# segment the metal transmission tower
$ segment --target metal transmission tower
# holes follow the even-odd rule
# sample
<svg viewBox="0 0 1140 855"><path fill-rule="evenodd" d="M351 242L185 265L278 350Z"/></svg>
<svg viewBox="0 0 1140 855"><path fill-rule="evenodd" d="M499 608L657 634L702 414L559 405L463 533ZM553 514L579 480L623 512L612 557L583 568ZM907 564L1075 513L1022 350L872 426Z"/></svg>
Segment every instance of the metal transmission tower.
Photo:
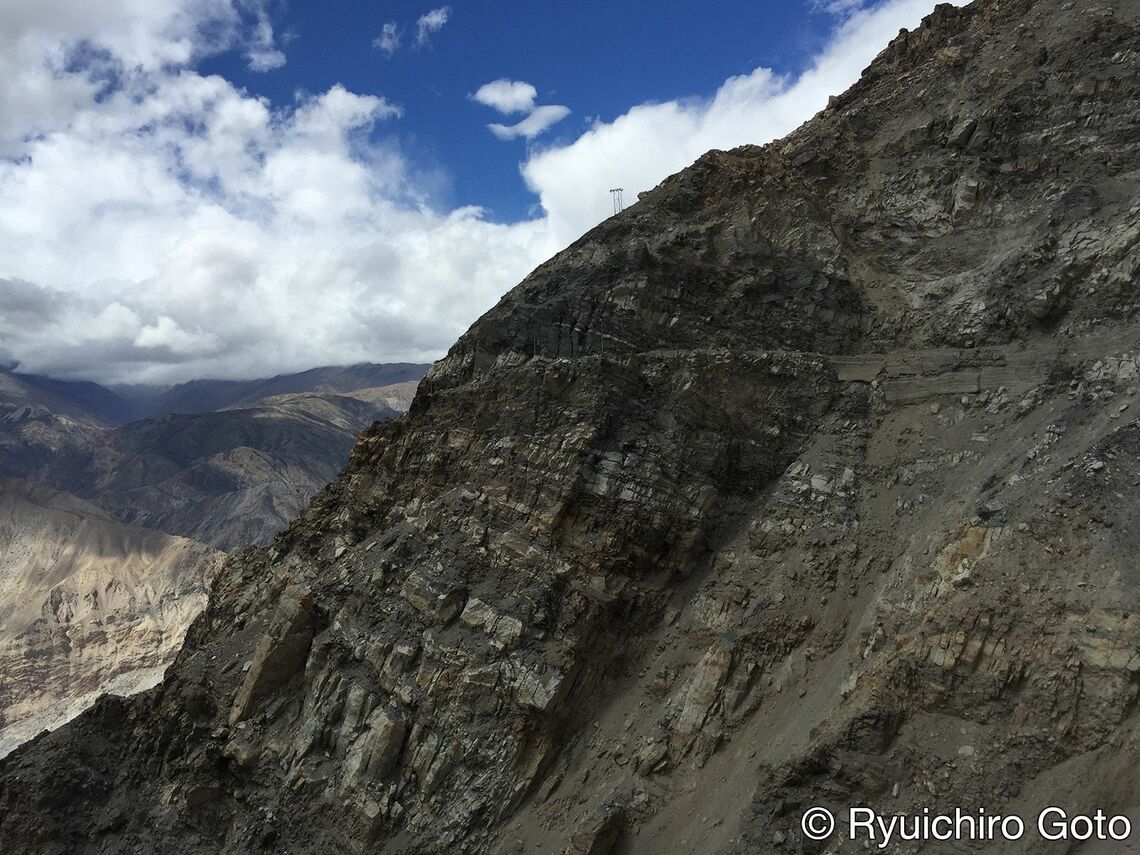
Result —
<svg viewBox="0 0 1140 855"><path fill-rule="evenodd" d="M614 214L620 213L624 208L623 200L622 198L623 188L613 188L609 190L613 203Z"/></svg>

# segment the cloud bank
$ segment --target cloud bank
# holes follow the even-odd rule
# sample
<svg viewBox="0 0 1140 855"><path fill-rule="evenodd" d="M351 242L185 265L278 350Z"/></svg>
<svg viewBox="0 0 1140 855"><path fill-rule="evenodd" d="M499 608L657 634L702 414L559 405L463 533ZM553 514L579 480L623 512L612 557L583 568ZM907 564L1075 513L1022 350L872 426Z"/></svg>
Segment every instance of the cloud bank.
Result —
<svg viewBox="0 0 1140 855"><path fill-rule="evenodd" d="M915 26L934 0L893 0L847 12L827 48L807 72L793 81L761 69L726 81L712 97L637 106L612 121L598 123L570 144L532 152L520 169L542 205L541 217L514 224L490 224L478 209L437 210L414 189L422 183L386 130L400 120L400 109L378 96L339 88L272 105L194 68L197 60L224 50L240 50L253 70L269 70L284 61L264 8L252 0L107 0L96 8L59 0L0 6L0 361L19 360L24 370L105 381L172 382L200 376L245 377L355 361L428 360L439 357L464 329L532 268L610 213L609 186L647 190L709 148L765 142L792 129L848 85L901 26ZM503 133L531 139L554 114L540 115L530 85L500 80L480 101L504 114L528 114ZM421 18L428 34L444 25L444 7Z"/></svg>

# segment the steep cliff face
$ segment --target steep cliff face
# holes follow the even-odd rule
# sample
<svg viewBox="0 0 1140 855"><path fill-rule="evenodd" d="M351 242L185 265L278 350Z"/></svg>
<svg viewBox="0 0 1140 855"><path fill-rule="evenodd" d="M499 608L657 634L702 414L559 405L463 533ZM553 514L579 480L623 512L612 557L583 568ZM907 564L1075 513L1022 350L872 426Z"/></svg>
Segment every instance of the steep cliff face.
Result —
<svg viewBox="0 0 1140 855"><path fill-rule="evenodd" d="M916 32L900 34L853 88L793 135L769 146L710 153L544 265L480 320L422 382L408 416L376 426L359 440L349 466L268 549L231 557L164 684L131 702L108 698L71 725L29 744L0 764L0 848L10 852L442 851L699 852L813 851L798 832L802 808L873 803L895 812L931 805L1029 805L1063 790L1073 807L1130 808L1136 771L1140 580L1134 566L1138 427L1132 399L1140 379L1139 8L1124 0L1091 7L1053 0L981 0L966 8L941 7Z"/></svg>

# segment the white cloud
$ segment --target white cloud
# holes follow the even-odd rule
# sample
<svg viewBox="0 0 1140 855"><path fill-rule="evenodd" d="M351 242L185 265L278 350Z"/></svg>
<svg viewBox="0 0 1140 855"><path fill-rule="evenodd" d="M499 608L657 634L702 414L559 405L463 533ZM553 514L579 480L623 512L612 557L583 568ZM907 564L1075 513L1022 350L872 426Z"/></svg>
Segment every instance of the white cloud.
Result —
<svg viewBox="0 0 1140 855"><path fill-rule="evenodd" d="M844 16L867 6L868 0L812 0L811 6L814 10L840 16Z"/></svg>
<svg viewBox="0 0 1140 855"><path fill-rule="evenodd" d="M246 54L247 59L250 69L256 72L265 72L284 66L286 61L285 54L276 48L274 41L274 34L271 24L266 16L262 13L254 29Z"/></svg>
<svg viewBox="0 0 1140 855"><path fill-rule="evenodd" d="M36 2L0 2L0 157L17 155L23 136L58 131L89 106L96 94L120 77L149 75L167 67L185 67L198 58L243 45L249 65L256 71L281 66L285 57L275 48L273 31L263 7L266 0L105 0L99 3L77 3L72 0L43 0ZM85 74L69 70L82 65Z"/></svg>
<svg viewBox="0 0 1140 855"><path fill-rule="evenodd" d="M388 22L383 25L381 35L373 41L373 47L384 52L389 58L401 47L401 34L395 22Z"/></svg>
<svg viewBox="0 0 1140 855"><path fill-rule="evenodd" d="M397 152L364 150L363 133L396 113L388 102L335 87L286 111L272 111L218 79L185 75L165 81L161 94L136 105L130 96L100 107L89 132L52 135L28 147L30 161L0 165L0 252L12 277L39 284L43 301L62 293L50 318L32 326L16 313L0 315L0 337L28 369L60 374L93 372L102 379L174 380L192 376L237 376L372 359L429 360L542 257L556 250L539 224L510 227L484 223L475 209L437 215L419 204L413 194L414 176Z"/></svg>
<svg viewBox="0 0 1140 855"><path fill-rule="evenodd" d="M559 105L536 106L537 90L531 83L502 78L483 85L471 97L474 101L492 108L505 115L528 113L522 120L512 125L496 123L487 125L489 129L498 139L509 140L521 137L529 140L543 133L570 113L569 108Z"/></svg>
<svg viewBox="0 0 1140 855"><path fill-rule="evenodd" d="M28 370L108 380L172 381L195 376L242 376L369 359L430 360L540 259L556 250L540 223L505 226L486 223L476 208L437 214L417 195L418 177L393 145L369 142L376 127L397 118L400 110L379 96L355 94L339 86L280 108L250 96L220 77L198 74L187 63L168 65L171 55L194 56L205 48L171 46L162 39L182 40L181 30L148 21L145 38L122 46L102 41L100 16L75 22L68 40L89 40L99 60L69 70L48 64L67 48L44 35L54 23L47 15L4 29L45 69L35 79L45 110L0 112L0 140L10 157L0 159L0 339ZM30 94L24 80L0 77L0 98L9 104ZM265 43L248 29L239 50ZM110 86L102 86L103 65L115 70ZM126 55L147 61L126 71Z"/></svg>
<svg viewBox="0 0 1140 855"><path fill-rule="evenodd" d="M415 44L418 48L429 44L431 34L436 33L448 22L451 10L449 6L444 6L432 10L421 16L417 21L417 31Z"/></svg>
<svg viewBox="0 0 1140 855"><path fill-rule="evenodd" d="M503 78L483 85L471 96L473 100L507 115L516 113L533 111L538 92L532 84L521 81L514 81Z"/></svg>
<svg viewBox="0 0 1140 855"><path fill-rule="evenodd" d="M795 79L780 77L764 68L726 80L711 99L683 99L637 106L610 122L598 123L570 145L535 153L523 166L524 179L539 198L554 233L571 240L612 212L608 187L623 186L629 199L692 162L708 149L727 149L747 143L762 144L785 135L826 106L828 96L844 91L902 27L913 28L934 6L933 0L888 0L873 7L853 11L843 21L826 48L807 71Z"/></svg>
<svg viewBox="0 0 1140 855"><path fill-rule="evenodd" d="M535 107L528 116L516 124L510 126L494 123L487 126L498 139L507 140L523 137L529 140L541 134L571 113L568 107L558 105Z"/></svg>
<svg viewBox="0 0 1140 855"><path fill-rule="evenodd" d="M224 48L248 54L267 42L245 0L108 0L95 7L63 0L44 0L39 4L0 4L0 349L32 371L113 381L166 382L204 376L254 376L354 361L426 360L438 357L471 322L540 261L610 214L609 186L646 190L709 148L764 142L795 127L848 85L901 25L914 26L935 0L892 0L852 15L811 70L794 81L760 70L727 81L712 98L637 106L609 123L598 123L571 144L530 154L522 173L545 209L540 219L507 225L486 222L477 208L436 211L417 189L425 183L383 131L400 113L385 99L336 87L281 106L253 97L224 79L195 72L194 59ZM509 133L530 138L563 107L538 107Z"/></svg>

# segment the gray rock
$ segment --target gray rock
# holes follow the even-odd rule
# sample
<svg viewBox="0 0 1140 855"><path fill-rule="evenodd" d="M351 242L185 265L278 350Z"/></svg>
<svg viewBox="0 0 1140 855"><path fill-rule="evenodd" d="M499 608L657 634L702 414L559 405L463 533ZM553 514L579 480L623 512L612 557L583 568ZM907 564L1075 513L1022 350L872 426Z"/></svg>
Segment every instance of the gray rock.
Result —
<svg viewBox="0 0 1140 855"><path fill-rule="evenodd" d="M283 593L267 630L259 642L253 660L233 702L229 720L231 725L242 721L249 716L264 697L303 668L313 639L313 618L314 596L306 586L296 585L287 588Z"/></svg>
<svg viewBox="0 0 1140 855"><path fill-rule="evenodd" d="M977 120L969 117L959 120L953 127L948 137L947 142L950 146L957 148L965 148L968 144L978 126Z"/></svg>
<svg viewBox="0 0 1140 855"><path fill-rule="evenodd" d="M1133 789L1140 750L1129 735L1140 634L1134 540L1140 427L1106 417L1135 378L1140 298L1133 285L1140 217L1133 138L1140 98L1131 64L1140 39L1124 0L1109 4L1114 23L1051 0L982 0L966 6L939 5L920 27L893 40L848 93L781 142L707 154L535 271L473 326L423 380L409 415L363 432L345 469L275 542L276 560L256 550L231 557L166 681L150 697L107 702L0 763L0 848L20 854L83 847L118 810L143 818L96 839L108 852L140 846L185 855L248 851L271 824L280 851L495 852L507 841L605 852L623 825L639 851L763 851L803 805L876 804L903 780L891 809L914 814L931 800L1012 812L1011 799L1048 805L1060 773L1078 803ZM253 774L222 752L237 674L224 664L252 658L285 581L309 585L315 616L308 657L250 707L258 754ZM947 116L974 116L990 135L981 151L946 146ZM192 837L177 793L215 779L223 792L195 816ZM952 212L954 185L968 173L985 189L967 217ZM1101 82L1094 97L1074 99L1075 70ZM625 821L581 812L617 801ZM986 764L955 753L968 740ZM1014 404L1031 393L1037 406L1021 414Z"/></svg>

